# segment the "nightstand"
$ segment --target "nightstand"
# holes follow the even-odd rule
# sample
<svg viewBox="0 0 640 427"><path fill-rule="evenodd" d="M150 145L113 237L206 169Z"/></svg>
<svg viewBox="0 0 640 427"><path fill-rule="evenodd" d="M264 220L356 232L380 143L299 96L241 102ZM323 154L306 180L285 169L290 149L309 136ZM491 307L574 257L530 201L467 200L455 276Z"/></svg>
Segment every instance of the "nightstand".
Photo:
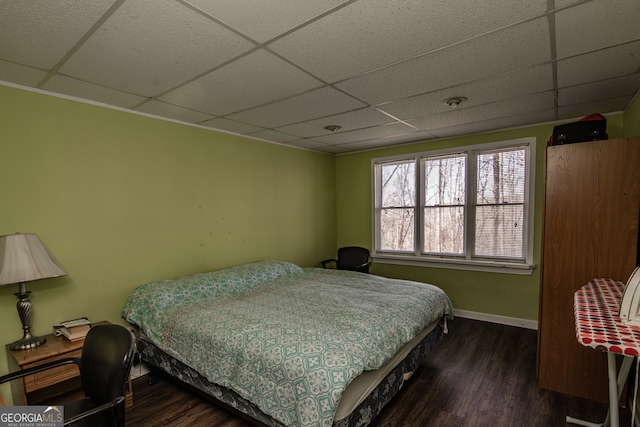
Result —
<svg viewBox="0 0 640 427"><path fill-rule="evenodd" d="M62 403L58 399L69 397L74 398L82 396L79 368L74 363L33 374L11 382L14 401L14 405L30 405L48 403ZM10 372L21 370L48 362L64 358L81 356L84 339L70 341L64 337L50 334L46 336L46 342L37 348L25 350L11 350L10 345L6 345ZM129 380L125 403L127 408L133 406L132 382Z"/></svg>

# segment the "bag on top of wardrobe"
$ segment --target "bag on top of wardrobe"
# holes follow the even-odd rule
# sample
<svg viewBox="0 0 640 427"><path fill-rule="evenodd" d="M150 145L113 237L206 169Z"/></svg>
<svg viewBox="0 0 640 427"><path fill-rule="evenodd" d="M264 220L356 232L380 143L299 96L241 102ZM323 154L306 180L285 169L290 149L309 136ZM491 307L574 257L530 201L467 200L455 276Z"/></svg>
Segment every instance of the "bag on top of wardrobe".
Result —
<svg viewBox="0 0 640 427"><path fill-rule="evenodd" d="M547 145L558 145L597 140L605 140L609 138L606 132L606 117L600 114L592 114L582 118L576 122L555 126Z"/></svg>

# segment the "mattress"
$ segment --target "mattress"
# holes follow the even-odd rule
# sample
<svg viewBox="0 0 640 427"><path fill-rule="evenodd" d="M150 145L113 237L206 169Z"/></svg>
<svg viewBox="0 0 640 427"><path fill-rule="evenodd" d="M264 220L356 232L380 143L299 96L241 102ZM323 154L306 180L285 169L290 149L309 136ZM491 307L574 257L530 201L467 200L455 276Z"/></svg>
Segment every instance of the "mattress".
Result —
<svg viewBox="0 0 640 427"><path fill-rule="evenodd" d="M382 367L378 369L364 372L354 379L347 387L344 391L341 398L334 418L334 422L342 420L351 414L378 386L425 338L425 337L435 329L439 322L439 320L431 324L406 345L391 359ZM402 373L403 381L409 379L414 370L412 368L410 371Z"/></svg>
<svg viewBox="0 0 640 427"><path fill-rule="evenodd" d="M343 394L334 418L333 427L367 426L383 408L397 393L418 367L422 364L438 341L446 331L446 319L442 319L431 324L396 354L392 360L379 369L365 372L351 382ZM271 427L284 427L282 424L265 414L248 401L230 390L210 382L196 371L165 353L156 346L140 330L138 340L138 350L143 361L152 368L153 372L160 372L167 374L199 392L216 403L232 410L255 424Z"/></svg>
<svg viewBox="0 0 640 427"><path fill-rule="evenodd" d="M123 318L144 330L149 342L172 358L191 368L211 383L232 391L282 425L328 427L363 402L363 397L377 385L420 340L420 334L436 322L452 314L451 302L442 290L433 285L347 271L301 268L288 262L264 261L213 272L150 283L134 289L123 309ZM353 381L360 392L345 391ZM355 380L364 373L368 380ZM345 406L338 412L340 400Z"/></svg>

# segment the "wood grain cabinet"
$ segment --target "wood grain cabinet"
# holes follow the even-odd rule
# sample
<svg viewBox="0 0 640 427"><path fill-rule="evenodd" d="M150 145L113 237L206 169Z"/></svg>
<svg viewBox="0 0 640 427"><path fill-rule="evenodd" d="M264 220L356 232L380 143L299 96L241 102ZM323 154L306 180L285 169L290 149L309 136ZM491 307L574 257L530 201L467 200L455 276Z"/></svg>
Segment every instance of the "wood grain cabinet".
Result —
<svg viewBox="0 0 640 427"><path fill-rule="evenodd" d="M74 398L83 396L80 383L80 374L77 365L69 364L33 374L11 382L15 405L23 404L28 405L51 403L57 403L62 396ZM11 350L7 344L8 359L11 371L23 370L30 367L65 358L81 356L84 339L70 341L63 337L50 334L46 336L46 342L37 348L26 350ZM127 408L133 406L133 396L131 382L129 380L125 403Z"/></svg>
<svg viewBox="0 0 640 427"><path fill-rule="evenodd" d="M573 301L574 292L595 277L608 277L625 282L635 267L637 260L639 208L640 204L640 137L590 142L547 147L545 170L545 197L543 230L537 370L540 387L596 401L608 402L606 354L578 345L575 336Z"/></svg>

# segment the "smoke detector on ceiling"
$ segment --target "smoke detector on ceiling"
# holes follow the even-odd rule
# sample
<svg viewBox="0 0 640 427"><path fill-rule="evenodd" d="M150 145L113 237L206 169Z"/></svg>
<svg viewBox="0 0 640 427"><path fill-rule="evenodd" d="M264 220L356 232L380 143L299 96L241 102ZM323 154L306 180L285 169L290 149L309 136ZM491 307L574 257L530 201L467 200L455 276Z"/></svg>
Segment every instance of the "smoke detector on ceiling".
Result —
<svg viewBox="0 0 640 427"><path fill-rule="evenodd" d="M458 96L459 97L452 97L445 100L444 103L448 105L450 108L455 109L462 103L466 101L467 99L466 97L462 97Z"/></svg>

